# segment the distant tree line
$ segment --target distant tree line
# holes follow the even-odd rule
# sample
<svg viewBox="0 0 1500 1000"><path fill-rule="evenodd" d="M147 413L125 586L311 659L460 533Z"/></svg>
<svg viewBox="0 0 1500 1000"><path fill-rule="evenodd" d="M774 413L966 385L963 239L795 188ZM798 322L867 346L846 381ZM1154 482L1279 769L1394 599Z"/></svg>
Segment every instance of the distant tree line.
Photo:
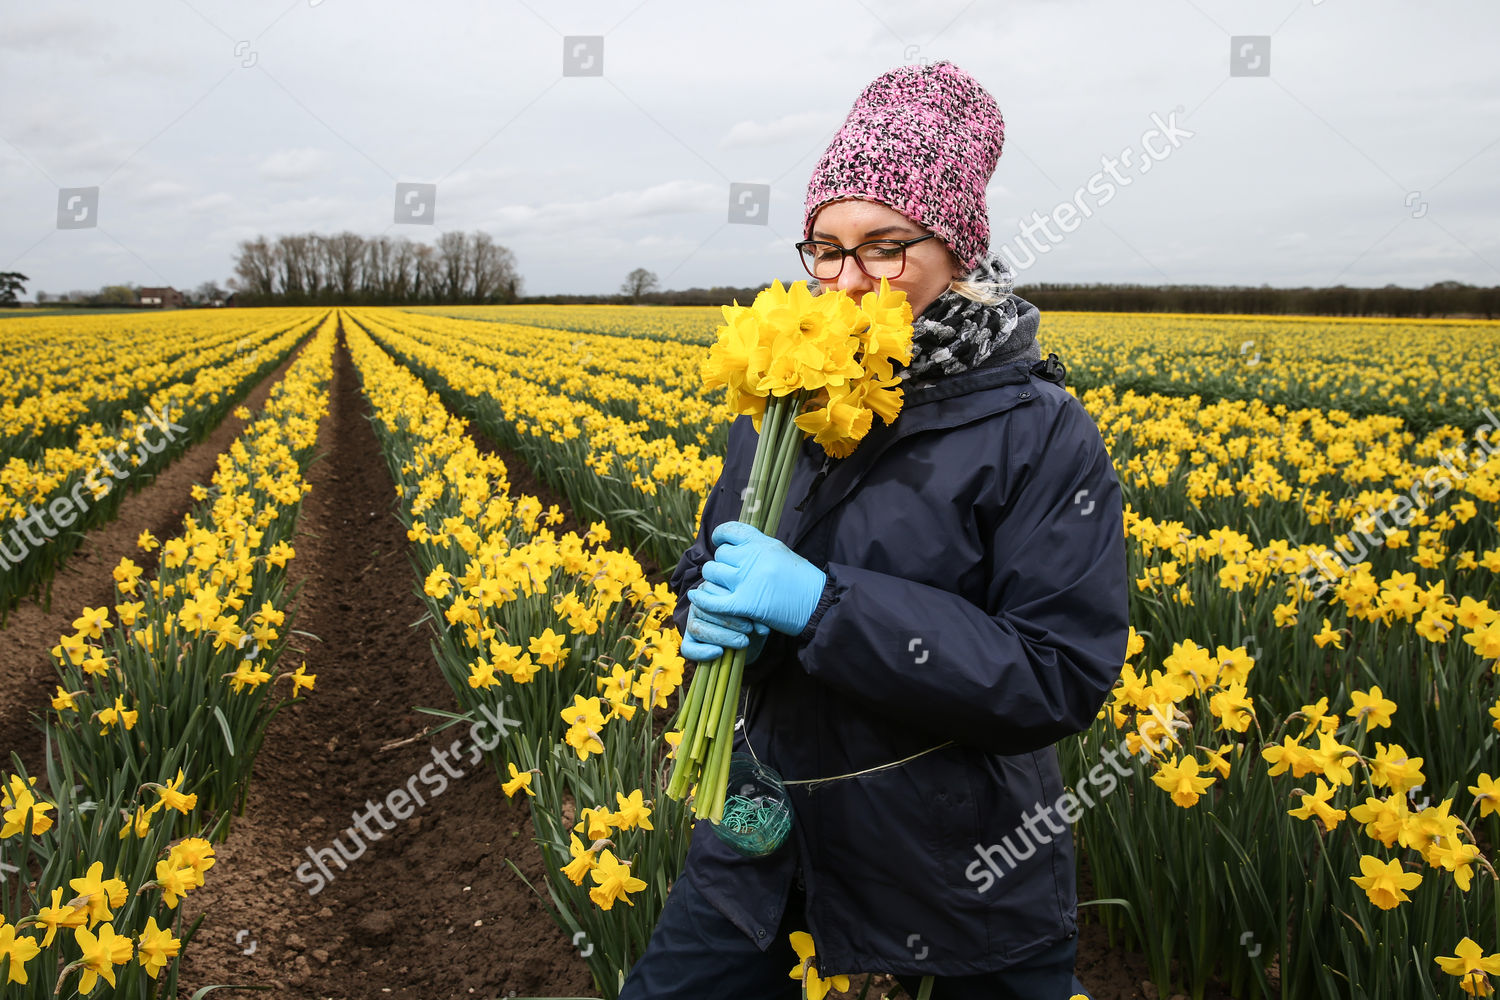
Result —
<svg viewBox="0 0 1500 1000"><path fill-rule="evenodd" d="M1080 310L1204 313L1287 314L1413 318L1463 316L1493 319L1500 317L1500 286L1486 287L1447 281L1416 289L1388 285L1379 289L1341 286L1288 288L1191 285L1152 286L1120 284L1040 284L1017 287L1016 292L1044 310Z"/></svg>
<svg viewBox="0 0 1500 1000"><path fill-rule="evenodd" d="M35 294L35 301L38 306L71 306L113 308L131 307L140 305L137 286L134 282L105 286L93 291L77 289L55 295L39 289ZM182 293L189 306L209 306L223 303L229 293L215 282L206 280L194 289Z"/></svg>
<svg viewBox="0 0 1500 1000"><path fill-rule="evenodd" d="M659 291L657 277L651 272L638 267L627 276L618 294L608 295L559 294L523 297L517 301L527 304L612 304L698 306L720 306L736 301L742 305L749 305L765 286L717 286L710 288L693 287L687 290ZM782 278L782 284L789 286L795 279Z"/></svg>
<svg viewBox="0 0 1500 1000"><path fill-rule="evenodd" d="M1139 311L1144 312L1283 314L1417 318L1451 316L1500 318L1500 287L1483 287L1448 281L1417 290L1388 285L1381 289L1340 286L1324 288L1284 288L1237 286L1182 285L1152 286L1128 284L1041 284L1018 286L1015 292L1045 310ZM727 286L661 291L656 274L639 267L628 274L617 295L559 294L518 298L518 302L530 304L619 304L720 306L734 301L748 305L764 286L735 287ZM780 278L786 286L806 275Z"/></svg>
<svg viewBox="0 0 1500 1000"><path fill-rule="evenodd" d="M237 305L318 305L447 303L454 304L515 303L521 284L512 252L499 244L487 233L445 232L432 244L384 235L369 237L347 231L332 235L309 233L247 239L238 244L234 265Z"/></svg>

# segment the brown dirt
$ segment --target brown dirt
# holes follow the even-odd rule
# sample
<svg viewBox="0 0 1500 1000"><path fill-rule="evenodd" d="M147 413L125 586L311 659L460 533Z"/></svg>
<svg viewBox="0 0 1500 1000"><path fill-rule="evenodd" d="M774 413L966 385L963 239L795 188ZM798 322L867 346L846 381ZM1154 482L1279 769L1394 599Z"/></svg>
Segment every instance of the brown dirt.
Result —
<svg viewBox="0 0 1500 1000"><path fill-rule="evenodd" d="M183 902L186 923L207 914L181 965L180 996L211 984L268 984L277 1000L444 1000L593 995L586 964L506 861L507 856L539 888L545 882L525 803L506 801L491 770L459 763L463 775L376 841L314 896L295 873L312 849L328 847L353 823L353 813L407 782L462 730L423 735L435 720L412 707L457 708L431 654L424 615L403 529L392 513L393 486L376 443L348 350L341 340L335 358L331 405L319 428L320 455L312 466L289 576L302 585L295 621L309 670L319 677L313 695L276 716L256 764L244 815L236 818L206 884ZM0 749L18 748L29 769L40 764L41 738L25 717L48 706L55 676L46 652L82 607L110 600L109 569L125 554L152 569L155 558L134 548L135 537L146 527L162 539L177 531L192 482L207 482L217 456L243 428L231 414L209 439L191 449L140 493L126 499L118 520L92 533L56 581L51 615L29 601L15 611L0 640ZM1140 955L1109 950L1102 927L1082 925L1077 975L1097 1000L1152 998ZM558 504L568 517L558 530L587 530L563 500L512 454L471 430L476 445L505 459L514 491ZM258 407L285 365L250 394L249 404ZM887 977L878 977L868 996L900 995ZM1092 894L1085 870L1080 879L1081 899ZM664 573L642 560L655 581ZM289 651L288 669L303 658Z"/></svg>
<svg viewBox="0 0 1500 1000"><path fill-rule="evenodd" d="M352 824L355 811L404 784L461 732L453 729L386 751L381 745L419 734L435 720L412 707L458 708L429 651L428 626L411 627L424 614L401 525L392 514L393 485L379 452L349 355L341 341L336 360L331 409L320 427L321 459L312 467L290 577L303 582L296 627L315 635L305 659L318 678L313 696L276 716L256 766L245 815L237 819L205 886L186 899L187 917L209 914L184 958L181 995L214 983L270 983L277 998L360 1000L436 1000L592 993L586 964L505 861L507 855L540 888L543 876L525 805L506 801L491 769L459 763L462 776L367 848L316 895L294 874L309 848L327 847Z"/></svg>

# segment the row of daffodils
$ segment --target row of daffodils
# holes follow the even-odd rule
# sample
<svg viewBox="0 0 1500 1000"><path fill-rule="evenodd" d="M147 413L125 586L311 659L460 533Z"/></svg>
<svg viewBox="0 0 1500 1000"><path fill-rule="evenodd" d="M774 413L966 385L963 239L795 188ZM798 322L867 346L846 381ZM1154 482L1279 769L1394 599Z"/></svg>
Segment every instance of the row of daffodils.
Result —
<svg viewBox="0 0 1500 1000"><path fill-rule="evenodd" d="M1303 316L1170 314L1067 311L1045 313L1043 341L1069 364L1069 382L1082 390L1104 387L1150 395L1196 396L1212 400L1256 400L1293 407L1344 409L1356 414L1395 414L1421 430L1447 424L1471 426L1477 410L1500 398L1500 373L1494 362L1500 334L1500 321L1459 319L1393 320ZM506 305L420 307L411 312L542 329L550 339L565 331L705 345L713 343L722 315L718 307Z"/></svg>
<svg viewBox="0 0 1500 1000"><path fill-rule="evenodd" d="M1202 997L1216 979L1238 995L1313 997L1487 995L1500 965L1500 903L1491 859L1500 834L1496 747L1500 740L1500 462L1492 407L1500 386L1465 359L1495 347L1495 329L1412 324L1412 335L1452 337L1464 391L1417 397L1387 376L1389 413L1372 412L1375 397L1321 368L1297 384L1261 383L1268 398L1322 400L1300 408L1216 390L1205 399L1101 385L1076 394L1104 433L1124 491L1135 628L1120 682L1092 729L1062 746L1078 816L1070 815L1098 898L1118 901L1085 910L1107 924L1114 942L1143 951L1157 987ZM701 424L728 418L727 406L696 417L681 400L702 400L702 376L687 375L647 316L641 338L510 327L498 308L473 319L372 309L358 313L374 337L455 407L564 488L570 500L636 545L691 535L722 440ZM1128 318L1066 317L1046 344L1071 362L1070 336L1089 366L1137 371L1129 356L1164 338ZM1381 367L1380 333L1390 326L1241 319L1235 330L1273 331L1292 362L1305 357L1294 342L1316 326L1318 352ZM1002 879L1006 859L1025 855L1032 831L997 831L994 845L975 845L979 875ZM610 361L668 356L658 379L632 367L635 400L624 399ZM1224 321L1168 317L1167 326L1202 346L1224 338ZM1411 407L1462 418L1414 432ZM1159 374L1162 390L1196 369L1174 369L1170 356ZM677 556L647 545L667 570ZM684 343L688 357L703 359L703 347ZM1254 378L1292 378L1268 369ZM1361 417L1338 403L1360 402Z"/></svg>
<svg viewBox="0 0 1500 1000"><path fill-rule="evenodd" d="M162 542L143 532L138 545L158 560L153 580L128 556L113 569L114 606L85 607L52 651L60 679L44 725L48 746L46 776L26 774L18 755L0 773L0 996L8 998L97 995L137 998L176 997L179 955L198 924L184 928L179 905L214 863L213 844L227 835L231 815L243 809L248 778L270 718L315 681L302 665L292 672L278 669L290 632L285 573L320 418L327 408L337 318L328 313L259 414L238 413L250 423L223 455L209 486L193 486L194 508L184 517L182 534Z"/></svg>
<svg viewBox="0 0 1500 1000"><path fill-rule="evenodd" d="M0 387L0 439L6 458L0 469L0 624L18 599L44 593L55 572L77 548L87 530L113 519L127 491L141 488L192 444L206 436L244 395L274 369L316 327L325 310L300 309L245 313L181 314L171 318L97 317L82 320L45 317L8 320L0 329L0 358L6 359L4 385Z"/></svg>
<svg viewBox="0 0 1500 1000"><path fill-rule="evenodd" d="M545 337L532 328L461 322L440 316L418 316L395 310L359 310L356 315L383 347L423 378L456 411L471 419L500 445L515 451L583 516L606 518L618 536L660 566L672 566L694 536L704 498L722 470L730 411L700 382L695 351L681 344L568 334Z"/></svg>
<svg viewBox="0 0 1500 1000"><path fill-rule="evenodd" d="M320 312L307 309L270 309L180 312L22 317L0 325L0 355L6 362L0 373L0 453L32 459L58 444L72 443L86 427L98 434L126 409L140 407L172 383L191 382L201 369L214 367L235 354L266 353L269 340Z"/></svg>
<svg viewBox="0 0 1500 1000"><path fill-rule="evenodd" d="M475 746L490 758L507 796L526 796L547 873L546 897L559 927L579 946L603 995L614 998L630 965L640 956L686 854L689 810L656 794L675 734L664 733L661 721L685 674L677 633L668 620L676 601L661 583L652 588L634 557L614 547L602 522L582 534L553 531L564 515L529 496L511 497L506 468L498 458L478 452L461 419L375 343L357 323L346 321L347 342L374 415L373 425L396 486L399 517L406 523L434 628L438 661L464 712L459 720L484 726Z"/></svg>

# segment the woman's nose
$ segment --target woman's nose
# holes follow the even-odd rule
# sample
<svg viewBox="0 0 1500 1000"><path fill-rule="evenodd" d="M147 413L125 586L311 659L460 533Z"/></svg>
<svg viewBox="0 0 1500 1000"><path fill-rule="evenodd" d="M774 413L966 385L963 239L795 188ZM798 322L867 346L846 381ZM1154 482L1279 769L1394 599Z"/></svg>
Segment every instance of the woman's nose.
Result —
<svg viewBox="0 0 1500 1000"><path fill-rule="evenodd" d="M870 280L859 267L853 258L849 257L844 260L844 265L835 284L835 288L848 292L860 292L870 290L874 287Z"/></svg>

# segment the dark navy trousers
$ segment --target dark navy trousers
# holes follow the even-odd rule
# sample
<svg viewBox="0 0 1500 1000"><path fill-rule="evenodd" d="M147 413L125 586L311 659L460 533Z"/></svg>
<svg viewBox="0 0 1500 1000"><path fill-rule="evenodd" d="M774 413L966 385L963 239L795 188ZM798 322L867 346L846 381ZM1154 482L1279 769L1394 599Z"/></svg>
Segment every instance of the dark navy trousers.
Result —
<svg viewBox="0 0 1500 1000"><path fill-rule="evenodd" d="M644 955L632 966L618 1000L799 1000L801 985L788 974L800 962L788 942L791 931L806 929L803 893L795 884L774 940L764 953L700 894L687 868L673 887ZM936 978L930 1000L1068 1000L1077 993L1089 996L1074 976L1077 937L1071 938L1034 957L1022 966L974 976ZM896 977L912 998L917 995L921 977Z"/></svg>

